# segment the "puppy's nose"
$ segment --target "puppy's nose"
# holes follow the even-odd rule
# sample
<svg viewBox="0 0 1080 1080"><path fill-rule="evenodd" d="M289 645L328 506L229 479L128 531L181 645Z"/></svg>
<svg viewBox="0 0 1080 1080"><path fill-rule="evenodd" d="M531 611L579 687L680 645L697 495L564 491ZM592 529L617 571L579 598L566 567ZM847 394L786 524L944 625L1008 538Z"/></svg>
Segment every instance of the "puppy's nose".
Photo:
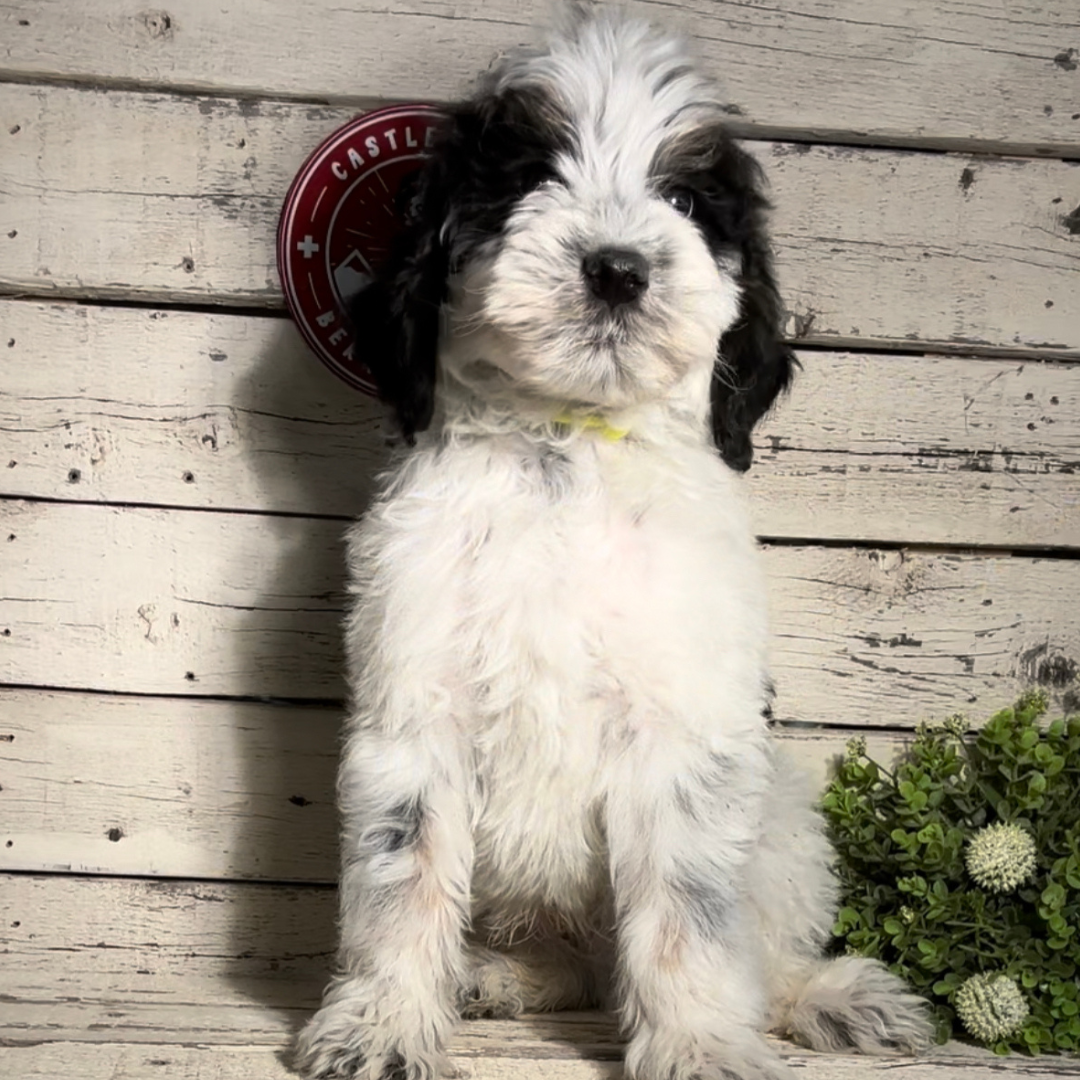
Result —
<svg viewBox="0 0 1080 1080"><path fill-rule="evenodd" d="M612 308L635 301L649 286L649 262L637 251L612 247L604 247L590 253L583 258L582 271L590 291Z"/></svg>

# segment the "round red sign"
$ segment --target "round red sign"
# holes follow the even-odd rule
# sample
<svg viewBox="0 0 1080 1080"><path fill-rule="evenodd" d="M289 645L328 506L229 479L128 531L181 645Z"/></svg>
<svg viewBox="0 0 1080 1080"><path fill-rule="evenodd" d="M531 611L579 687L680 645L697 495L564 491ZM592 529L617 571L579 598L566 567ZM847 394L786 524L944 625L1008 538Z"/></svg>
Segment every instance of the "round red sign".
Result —
<svg viewBox="0 0 1080 1080"><path fill-rule="evenodd" d="M446 115L430 105L412 104L376 110L355 119L328 137L307 160L289 189L279 223L277 249L278 267L285 297L296 324L316 355L346 382L369 393L375 393L373 379L357 353L353 331L344 314L348 300L370 280L388 252L392 238L403 226L402 185L430 154L436 134Z"/></svg>

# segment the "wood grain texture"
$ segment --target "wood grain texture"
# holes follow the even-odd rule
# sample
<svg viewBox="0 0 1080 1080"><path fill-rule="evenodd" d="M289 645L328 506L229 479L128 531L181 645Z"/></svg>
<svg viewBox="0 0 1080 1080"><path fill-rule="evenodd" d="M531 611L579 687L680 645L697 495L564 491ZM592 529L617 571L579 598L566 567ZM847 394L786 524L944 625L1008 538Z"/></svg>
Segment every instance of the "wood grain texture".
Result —
<svg viewBox="0 0 1080 1080"><path fill-rule="evenodd" d="M0 1043L0 1068L23 1080L56 1080L56 1076L78 1075L81 1080L150 1080L156 1076L174 1080L296 1080L277 1046L235 1045L209 1047L170 1042L130 1044L119 1042L89 1044L49 1040L21 1046L17 1041L7 1047ZM480 1053L468 1054L466 1047L476 1022L469 1022L454 1045L452 1056L462 1075L473 1080L618 1080L624 1075L620 1062L592 1057L597 1051L581 1044L580 1021L560 1016L554 1020L556 1034L546 1045L543 1056L525 1056L519 1051L520 1029L533 1021L504 1021L493 1024L494 1030L476 1033L476 1040L484 1039ZM955 1047L936 1049L922 1059L872 1059L808 1054L783 1044L780 1052L804 1080L859 1080L863 1077L887 1076L896 1080L1000 1080L1006 1078L1074 1076L1075 1063L1067 1059L994 1058L989 1052ZM160 1009L158 1023L164 1037L172 1030L173 1012ZM562 1044L570 1054L566 1058L553 1057ZM287 1037L283 1030L279 1041L284 1047Z"/></svg>
<svg viewBox="0 0 1080 1080"><path fill-rule="evenodd" d="M1080 434L1071 417L1080 417L1080 365L961 359L946 357L802 352L800 372L789 395L763 420L755 436L757 453L747 481L758 535L999 547L1080 545Z"/></svg>
<svg viewBox="0 0 1080 1080"><path fill-rule="evenodd" d="M310 354L289 322L276 318L9 301L0 306L0 417L0 483L4 494L41 498L343 516L358 515L370 494L373 473L386 459L387 426L376 403L336 381ZM768 537L1008 547L1080 546L1080 365L902 355L867 355L804 351L794 389L759 429L757 461L748 478L756 530Z"/></svg>
<svg viewBox="0 0 1080 1080"><path fill-rule="evenodd" d="M684 29L724 84L735 117L747 129L816 138L1066 154L1080 150L1076 18L1069 4L1017 0L1003 7L964 0L921 0L901 6L855 0L782 0L778 3L695 0L627 4L646 17ZM534 25L546 12L513 0L472 0L464 4L419 0L389 9L369 1L344 6L325 0L301 4L245 0L222 7L205 0L175 0L161 8L147 8L130 0L13 0L5 6L5 50L0 56L0 77L65 79L264 96L292 95L310 99L445 100L460 93L501 51L538 38Z"/></svg>
<svg viewBox="0 0 1080 1080"><path fill-rule="evenodd" d="M78 1025L93 1039L140 1038L133 1024L114 1014L127 1004L138 1010L161 1005L192 1006L208 1029L202 1042L224 1041L247 1029L259 1006L303 1010L316 1005L331 964L336 943L336 890L323 887L83 877L14 875L4 877L5 917L0 929L5 955L3 991L32 1005L60 1002L65 997L84 998L94 1020ZM14 1010L4 1007L2 1024L12 1024ZM221 1005L240 1006L239 1014ZM215 1005L222 1018L213 1022Z"/></svg>
<svg viewBox="0 0 1080 1080"><path fill-rule="evenodd" d="M821 548L767 547L764 555L771 597L771 664L781 687L777 717L805 722L911 726L928 717L941 718L957 711L983 717L1012 702L1022 685L1042 685L1056 703L1077 711L1080 640L1072 611L1080 564L1070 561L913 552Z"/></svg>
<svg viewBox="0 0 1080 1080"><path fill-rule="evenodd" d="M0 695L0 863L4 869L195 878L235 878L332 882L337 874L337 823L334 794L341 710L232 701L134 697L6 689Z"/></svg>
<svg viewBox="0 0 1080 1080"><path fill-rule="evenodd" d="M0 289L23 294L280 307L274 240L278 215L288 184L307 153L353 110L274 102L245 102L38 86L0 85L0 253ZM849 347L886 345L984 351L1005 350L1057 357L1080 357L1080 295L1074 286L1080 263L1080 237L1069 214L1080 202L1080 163L985 158L775 143L749 144L771 177L779 271L788 309L787 333L801 341Z"/></svg>
<svg viewBox="0 0 1080 1080"><path fill-rule="evenodd" d="M145 693L339 699L343 694L339 628L343 590L340 522L312 519L10 500L0 503L5 589L0 605L5 681L15 684ZM777 716L807 721L909 726L928 714L946 714L964 706L992 709L1008 701L1025 678L1039 677L1061 692L1073 689L1080 648L1080 617L1073 602L1080 569L1078 561L802 547L772 547L764 552L773 606L773 669L781 690Z"/></svg>
<svg viewBox="0 0 1080 1080"><path fill-rule="evenodd" d="M19 876L2 880L9 918L0 929L6 959L0 980L5 1005L0 1021L1 1065L63 1061L61 1042L75 1042L69 1061L109 1062L119 1076L185 1076L167 1067L199 1061L212 1069L235 1053L231 1047L284 1049L292 1032L316 1004L331 956L336 897L333 890L275 886ZM509 1021L474 1021L461 1025L450 1054L473 1076L618 1077L622 1043L611 1019L599 1013L571 1013ZM857 1077L887 1072L919 1080L955 1076L968 1080L990 1080L1001 1075L1002 1062L988 1053L960 1046L941 1047L924 1060L848 1058L811 1054L777 1043L806 1077ZM1016 1075L1069 1075L1061 1059L1040 1059L1040 1071ZM216 1056L192 1057L181 1053L213 1047ZM210 1072L230 1080L234 1072ZM21 1070L3 1075L34 1076ZM513 1072L511 1061L526 1072Z"/></svg>
<svg viewBox="0 0 1080 1080"><path fill-rule="evenodd" d="M321 365L286 318L0 300L0 465L4 495L355 517L366 505L375 471L385 462L389 427L377 402L344 384Z"/></svg>
<svg viewBox="0 0 1080 1080"><path fill-rule="evenodd" d="M0 869L85 874L117 874L182 878L333 882L337 872L337 824L334 789L341 710L232 701L81 694L76 692L0 689ZM850 733L824 730L778 731L789 756L811 774L813 790L821 790ZM898 735L870 732L870 752L879 761L890 762L905 743Z"/></svg>
<svg viewBox="0 0 1080 1080"><path fill-rule="evenodd" d="M159 693L328 698L342 698L339 623L343 608L341 523L306 519L65 504L0 502L3 533L7 591L1 604L7 683Z"/></svg>

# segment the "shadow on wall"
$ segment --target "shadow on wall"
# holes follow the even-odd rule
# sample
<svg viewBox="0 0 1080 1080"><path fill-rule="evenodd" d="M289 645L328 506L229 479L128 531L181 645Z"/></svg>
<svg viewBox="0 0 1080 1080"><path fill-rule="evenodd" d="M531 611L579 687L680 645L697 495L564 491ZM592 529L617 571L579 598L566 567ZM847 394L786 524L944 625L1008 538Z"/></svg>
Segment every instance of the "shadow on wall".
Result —
<svg viewBox="0 0 1080 1080"><path fill-rule="evenodd" d="M372 487L372 477L386 457L380 407L333 376L310 354L289 321L283 320L270 345L254 362L233 403L239 420L249 427L247 467L260 492L259 505L272 513L256 519L258 528L271 530L274 565L251 568L260 585L254 608L238 614L233 657L244 692L256 700L234 726L238 767L237 788L248 804L236 806L234 847L239 875L262 883L239 888L230 939L230 953L236 959L234 987L258 1003L281 1011L295 1030L317 1004L332 965L336 934L337 821L333 791L344 694L341 624L345 606L342 536L349 521L364 509Z"/></svg>

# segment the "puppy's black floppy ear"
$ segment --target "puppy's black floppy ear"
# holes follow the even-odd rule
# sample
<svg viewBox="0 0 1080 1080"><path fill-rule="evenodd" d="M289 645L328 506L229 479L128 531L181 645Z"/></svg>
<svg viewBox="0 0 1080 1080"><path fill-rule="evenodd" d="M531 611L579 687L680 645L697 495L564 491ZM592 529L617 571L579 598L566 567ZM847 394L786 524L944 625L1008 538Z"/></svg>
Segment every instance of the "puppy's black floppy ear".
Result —
<svg viewBox="0 0 1080 1080"><path fill-rule="evenodd" d="M349 302L348 315L357 337L356 356L372 371L381 399L394 409L404 437L411 443L416 432L427 429L433 415L440 309L447 292L449 256L442 234L448 211L450 183L445 152L442 148L453 133L444 133L441 146L415 177L407 180L399 194L399 211L405 223L377 277Z"/></svg>
<svg viewBox="0 0 1080 1080"><path fill-rule="evenodd" d="M741 260L739 280L741 291L739 320L721 337L711 390L713 438L727 465L740 471L748 470L753 459L752 429L790 382L798 363L792 349L781 341L783 310L774 275L771 250L766 230L767 201L762 193L763 177L755 160L728 139L714 175L728 191L735 219L732 231Z"/></svg>
<svg viewBox="0 0 1080 1080"><path fill-rule="evenodd" d="M458 270L477 247L499 233L520 197L552 175L552 154L567 141L561 114L546 96L529 88L485 89L473 99L456 105L441 132L433 155L404 196L410 211L401 210L407 222L377 279L356 297L348 311L361 345L355 355L370 367L384 401L395 408L406 439L429 426L433 412L440 308L447 296L447 275Z"/></svg>

